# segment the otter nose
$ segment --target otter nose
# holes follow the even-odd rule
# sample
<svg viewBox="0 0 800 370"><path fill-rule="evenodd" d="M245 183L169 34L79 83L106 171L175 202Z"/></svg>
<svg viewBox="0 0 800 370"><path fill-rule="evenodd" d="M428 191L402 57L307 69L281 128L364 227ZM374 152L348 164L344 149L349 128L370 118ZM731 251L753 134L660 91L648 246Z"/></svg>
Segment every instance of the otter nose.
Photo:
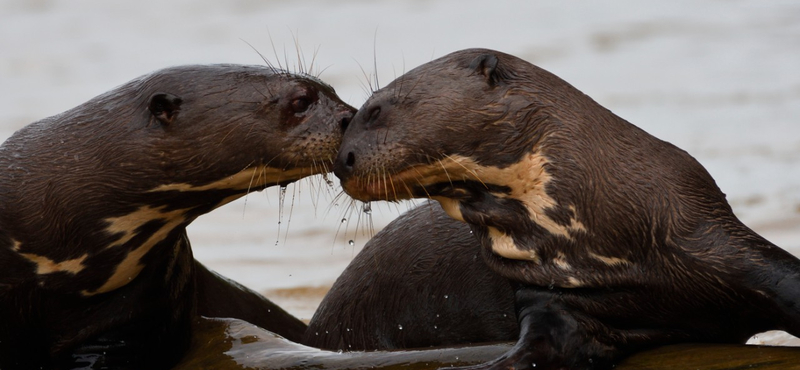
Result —
<svg viewBox="0 0 800 370"><path fill-rule="evenodd" d="M346 180L347 178L351 176L354 170L355 162L356 158L354 152L347 150L342 150L338 155L334 165L333 173L342 181Z"/></svg>

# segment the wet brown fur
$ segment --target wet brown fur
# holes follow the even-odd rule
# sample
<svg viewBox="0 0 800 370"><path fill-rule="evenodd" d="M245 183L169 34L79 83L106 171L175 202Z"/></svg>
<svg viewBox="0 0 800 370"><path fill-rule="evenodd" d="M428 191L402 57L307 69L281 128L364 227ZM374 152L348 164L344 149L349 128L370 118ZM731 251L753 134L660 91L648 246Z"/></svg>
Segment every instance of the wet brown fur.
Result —
<svg viewBox="0 0 800 370"><path fill-rule="evenodd" d="M609 111L561 79L516 57L489 50L473 49L457 52L416 68L375 93L359 111L346 132L334 169L346 192L361 201L430 197L440 201L449 215L468 222L483 245L483 255L492 270L517 284L516 298L521 334L517 346L507 355L483 367L552 368L607 368L627 354L638 349L674 342L741 342L757 332L779 328L800 335L800 261L756 234L737 219L717 185L704 168L686 152L652 136ZM531 171L515 171L522 165Z"/></svg>
<svg viewBox="0 0 800 370"><path fill-rule="evenodd" d="M185 227L197 217L247 193L325 171L338 146L342 128L355 110L340 101L331 88L316 79L257 66L211 65L167 68L138 78L70 110L24 127L0 146L0 320L0 364L1 368L100 366L119 368L166 368L178 360L189 342L189 322L196 313L235 316L244 313L233 302L254 302L266 310L275 306L255 293L234 285L193 261ZM282 310L280 314L253 320L268 327L272 318L286 321L273 327L296 339L305 326ZM234 298L218 306L206 297L217 292Z"/></svg>
<svg viewBox="0 0 800 370"><path fill-rule="evenodd" d="M467 225L449 218L436 203L426 203L404 214L389 224L369 241L337 279L316 310L302 341L306 345L325 349L349 351L418 348L516 340L518 333L514 304L514 293L511 282L489 270L480 253L480 246Z"/></svg>

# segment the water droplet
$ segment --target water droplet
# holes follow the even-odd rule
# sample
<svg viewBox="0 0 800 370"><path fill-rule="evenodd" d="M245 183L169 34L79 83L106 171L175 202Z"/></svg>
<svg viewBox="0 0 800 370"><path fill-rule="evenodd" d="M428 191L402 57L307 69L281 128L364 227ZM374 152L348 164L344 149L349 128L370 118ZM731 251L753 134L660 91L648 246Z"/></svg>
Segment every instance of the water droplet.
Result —
<svg viewBox="0 0 800 370"><path fill-rule="evenodd" d="M320 334L317 332L315 332L315 335L317 336Z"/></svg>
<svg viewBox="0 0 800 370"><path fill-rule="evenodd" d="M341 221L342 224L347 222L347 219L346 218L342 218Z"/></svg>
<svg viewBox="0 0 800 370"><path fill-rule="evenodd" d="M450 297L448 295L444 295L444 298L447 299Z"/></svg>
<svg viewBox="0 0 800 370"><path fill-rule="evenodd" d="M271 309L268 309L268 313L271 312Z"/></svg>
<svg viewBox="0 0 800 370"><path fill-rule="evenodd" d="M327 330L324 332L327 334L329 334L329 331Z"/></svg>
<svg viewBox="0 0 800 370"><path fill-rule="evenodd" d="M348 344L348 348L352 348L352 345Z"/></svg>
<svg viewBox="0 0 800 370"><path fill-rule="evenodd" d="M403 330L403 326L402 325L398 325L398 329L401 330Z"/></svg>
<svg viewBox="0 0 800 370"><path fill-rule="evenodd" d="M436 325L434 325L434 329L438 329L438 326Z"/></svg>
<svg viewBox="0 0 800 370"><path fill-rule="evenodd" d="M355 242L354 244L354 240L349 240L348 244L351 246L354 246Z"/></svg>
<svg viewBox="0 0 800 370"><path fill-rule="evenodd" d="M441 316L438 314L436 314L436 317L438 318Z"/></svg>
<svg viewBox="0 0 800 370"><path fill-rule="evenodd" d="M348 332L350 332L350 329L348 328L345 330Z"/></svg>
<svg viewBox="0 0 800 370"><path fill-rule="evenodd" d="M507 318L507 314L503 314L504 319L506 316Z"/></svg>
<svg viewBox="0 0 800 370"><path fill-rule="evenodd" d="M533 368L537 367L537 364L535 363L530 364L533 366L531 367L535 367Z"/></svg>

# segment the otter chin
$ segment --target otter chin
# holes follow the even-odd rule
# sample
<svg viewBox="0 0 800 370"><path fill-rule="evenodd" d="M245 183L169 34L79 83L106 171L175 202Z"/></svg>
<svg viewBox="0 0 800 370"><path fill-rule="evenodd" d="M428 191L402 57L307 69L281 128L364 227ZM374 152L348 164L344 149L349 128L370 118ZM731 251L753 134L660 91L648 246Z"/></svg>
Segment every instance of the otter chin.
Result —
<svg viewBox="0 0 800 370"><path fill-rule="evenodd" d="M333 169L348 195L363 201L429 198L438 201L449 216L467 223L480 243L482 257L493 272L513 282L519 332L518 344L506 354L478 368L556 368L587 369L610 368L632 352L660 345L683 342L743 343L754 334L775 328L800 335L800 260L753 232L735 216L724 195L708 172L689 154L622 119L558 77L515 56L484 49L458 51L415 68L373 94L357 112L346 131Z"/></svg>

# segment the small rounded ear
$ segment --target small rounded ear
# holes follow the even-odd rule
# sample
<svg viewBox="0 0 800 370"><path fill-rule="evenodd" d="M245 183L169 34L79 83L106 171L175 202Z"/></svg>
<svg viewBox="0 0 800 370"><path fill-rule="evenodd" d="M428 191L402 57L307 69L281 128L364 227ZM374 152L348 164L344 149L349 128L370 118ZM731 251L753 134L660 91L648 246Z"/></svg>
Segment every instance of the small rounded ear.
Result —
<svg viewBox="0 0 800 370"><path fill-rule="evenodd" d="M180 97L167 93L156 93L150 97L149 105L148 107L152 115L160 122L164 125L168 125L173 123L179 112L182 101Z"/></svg>
<svg viewBox="0 0 800 370"><path fill-rule="evenodd" d="M479 74L483 75L488 85L494 85L498 81L499 77L496 69L498 62L498 58L494 55L488 54L484 54L477 57L470 63L469 68Z"/></svg>

